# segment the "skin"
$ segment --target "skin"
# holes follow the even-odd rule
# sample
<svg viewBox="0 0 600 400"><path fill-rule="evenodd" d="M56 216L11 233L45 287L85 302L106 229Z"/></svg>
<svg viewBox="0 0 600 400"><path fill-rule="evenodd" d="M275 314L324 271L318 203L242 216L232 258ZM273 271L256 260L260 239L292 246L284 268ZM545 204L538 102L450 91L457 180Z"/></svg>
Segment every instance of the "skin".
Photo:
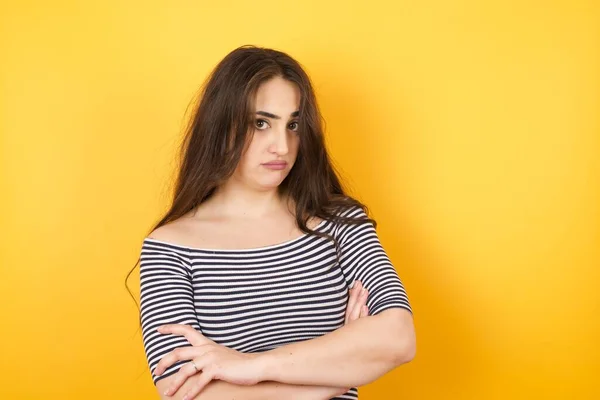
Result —
<svg viewBox="0 0 600 400"><path fill-rule="evenodd" d="M254 131L249 144L240 161L230 181L223 188L230 191L234 188L249 190L263 194L275 195L277 188L285 178L293 167L298 153L299 143L299 135L297 115L299 111L300 93L296 85L284 79L277 77L261 85L258 90L256 100L256 119L254 125ZM286 168L282 170L269 170L264 164L273 161L284 161L288 163Z"/></svg>
<svg viewBox="0 0 600 400"><path fill-rule="evenodd" d="M235 398L258 399L289 397L299 399L327 399L346 392L348 388L368 383L397 366L412 359L414 352L414 331L411 314L404 310L394 309L387 310L376 316L369 317L365 306L368 295L357 281L350 293L346 314L346 326L322 337L259 354L245 354L216 344L187 325L169 325L159 328L159 333L185 336L192 346L175 350L163 357L154 372L158 375L178 360L194 360L195 369L191 362L183 366L179 372L156 383L162 398L191 399ZM274 78L260 86L256 98L256 119L253 133L247 147L232 177L223 185L217 189L212 197L182 218L159 228L151 234L153 238L191 247L221 249L234 249L260 247L282 242L303 235L296 226L290 200L279 195L277 189L292 168L298 154L299 138L295 121L300 101L300 92L294 84L281 78ZM280 171L267 168L264 164L272 161L286 161L286 167ZM309 226L314 227L321 221L309 221Z"/></svg>

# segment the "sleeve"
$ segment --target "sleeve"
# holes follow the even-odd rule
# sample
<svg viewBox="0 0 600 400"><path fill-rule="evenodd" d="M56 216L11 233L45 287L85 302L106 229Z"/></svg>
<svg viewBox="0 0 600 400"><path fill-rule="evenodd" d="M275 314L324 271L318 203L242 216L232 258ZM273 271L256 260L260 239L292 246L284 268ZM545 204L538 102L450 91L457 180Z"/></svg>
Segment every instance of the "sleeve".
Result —
<svg viewBox="0 0 600 400"><path fill-rule="evenodd" d="M340 250L340 265L350 283L359 280L369 291L367 302L370 315L376 315L389 308L402 308L408 310L412 315L412 309L403 284L398 274L381 244L372 222L353 224L345 223L340 226L338 232L338 238ZM353 207L344 212L342 216L354 218L367 217L366 213L361 208Z"/></svg>
<svg viewBox="0 0 600 400"><path fill-rule="evenodd" d="M200 330L194 306L194 294L192 284L189 259L187 253L166 244L144 240L141 251L140 264L140 307L143 343L147 360L154 384L161 379L176 373L187 360L180 361L171 366L159 377L154 376L154 370L162 357L176 348L180 347L191 346L185 337L168 334L160 334L156 329L160 326L166 324L186 324Z"/></svg>

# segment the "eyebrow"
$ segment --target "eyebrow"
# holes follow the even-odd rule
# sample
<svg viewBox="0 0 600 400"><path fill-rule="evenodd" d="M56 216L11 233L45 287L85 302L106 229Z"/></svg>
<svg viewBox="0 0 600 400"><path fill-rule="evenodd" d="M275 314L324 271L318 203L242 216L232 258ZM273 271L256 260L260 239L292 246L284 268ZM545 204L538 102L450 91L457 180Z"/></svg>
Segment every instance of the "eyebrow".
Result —
<svg viewBox="0 0 600 400"><path fill-rule="evenodd" d="M281 119L281 117L271 113L264 111L257 111L256 113L257 115L261 115L269 118L276 119ZM299 115L299 111L296 111L292 113L289 115L292 117L298 117Z"/></svg>

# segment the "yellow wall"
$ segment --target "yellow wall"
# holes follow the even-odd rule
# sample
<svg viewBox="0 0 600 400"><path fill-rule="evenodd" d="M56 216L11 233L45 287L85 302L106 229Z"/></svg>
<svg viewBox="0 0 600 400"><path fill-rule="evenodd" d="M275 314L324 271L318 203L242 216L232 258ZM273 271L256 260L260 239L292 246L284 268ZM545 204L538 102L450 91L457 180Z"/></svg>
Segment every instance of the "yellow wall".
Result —
<svg viewBox="0 0 600 400"><path fill-rule="evenodd" d="M137 328L137 309L122 285L124 276L137 259L141 238L165 207L174 150L187 103L214 64L235 46L251 43L284 49L304 63L314 79L326 120L332 154L380 223L380 235L409 290L416 317L418 352L416 360L361 390L363 399L600 399L600 297L597 289L600 279L600 62L599 5L593 1L371 1L354 6L346 1L238 1L114 2L20 1L0 6L0 80L1 268L0 399L154 399Z"/></svg>

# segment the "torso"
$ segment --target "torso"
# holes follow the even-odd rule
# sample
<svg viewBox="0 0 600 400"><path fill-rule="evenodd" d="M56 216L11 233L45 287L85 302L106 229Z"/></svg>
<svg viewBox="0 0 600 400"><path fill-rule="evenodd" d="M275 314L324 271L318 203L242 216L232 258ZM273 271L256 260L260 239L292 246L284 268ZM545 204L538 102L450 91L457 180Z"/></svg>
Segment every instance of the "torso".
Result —
<svg viewBox="0 0 600 400"><path fill-rule="evenodd" d="M340 263L334 244L328 238L305 234L296 227L294 218L289 212L273 211L267 218L256 219L241 217L228 219L209 212L206 208L195 213L191 212L173 222L156 229L143 243L140 273L143 323L145 347L150 365L154 365L170 348L185 345L185 340L161 342L157 337L152 325L158 322L191 324L205 336L219 344L243 352L263 352L284 345L322 336L343 326L348 299L348 288L356 276L356 269ZM343 226L328 220L311 219L308 228L339 238L343 236ZM357 389L353 388L337 399L358 399ZM165 297L161 302L156 299L158 295Z"/></svg>
<svg viewBox="0 0 600 400"><path fill-rule="evenodd" d="M199 225L198 237L191 246L150 239L144 241L143 253L148 266L140 277L151 281L167 271L159 265L166 260L170 263L179 261L189 273L194 310L193 314L172 314L168 305L162 310L155 303L146 307L146 314L156 316L164 312L170 322L185 323L196 321L202 334L217 343L244 353L264 352L281 346L322 336L343 326L348 299L348 287L352 277L338 264L334 244L324 238L282 228L270 221L264 230L255 224L242 225L210 224L205 221L197 225L188 220L190 234ZM318 232L332 233L333 227L331 221L323 221L315 227ZM335 399L358 399L357 388ZM155 363L163 350L155 349L148 356ZM181 297L181 291L170 289L165 298ZM205 229L214 229L218 231L214 238L204 234ZM148 284L147 289L149 298L154 289ZM153 263L159 263L157 269L152 269ZM148 349L151 340L147 339Z"/></svg>

